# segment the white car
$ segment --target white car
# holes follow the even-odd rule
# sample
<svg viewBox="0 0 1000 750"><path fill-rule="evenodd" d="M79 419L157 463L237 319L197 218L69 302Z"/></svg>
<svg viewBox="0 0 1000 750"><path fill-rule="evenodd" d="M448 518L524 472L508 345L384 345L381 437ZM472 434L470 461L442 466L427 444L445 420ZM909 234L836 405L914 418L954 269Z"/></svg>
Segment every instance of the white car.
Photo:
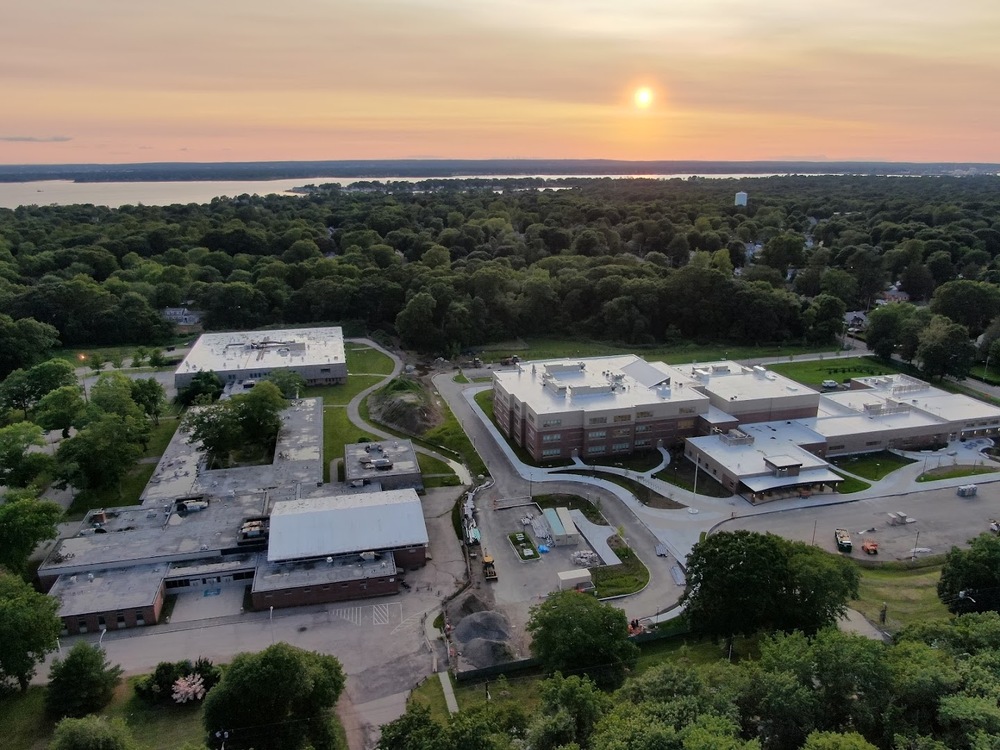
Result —
<svg viewBox="0 0 1000 750"><path fill-rule="evenodd" d="M839 384L837 381L830 379L826 379L821 384L823 388L831 389L835 389L839 388Z"/></svg>

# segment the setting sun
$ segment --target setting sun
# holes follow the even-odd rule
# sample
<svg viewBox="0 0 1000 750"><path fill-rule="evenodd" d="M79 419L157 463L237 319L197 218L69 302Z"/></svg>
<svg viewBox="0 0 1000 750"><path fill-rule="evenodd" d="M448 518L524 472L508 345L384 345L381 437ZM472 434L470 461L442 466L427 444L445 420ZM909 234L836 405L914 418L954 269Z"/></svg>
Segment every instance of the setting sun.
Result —
<svg viewBox="0 0 1000 750"><path fill-rule="evenodd" d="M636 106L641 109L647 109L652 103L654 98L653 91L647 87L643 87L636 90L634 94L634 102Z"/></svg>

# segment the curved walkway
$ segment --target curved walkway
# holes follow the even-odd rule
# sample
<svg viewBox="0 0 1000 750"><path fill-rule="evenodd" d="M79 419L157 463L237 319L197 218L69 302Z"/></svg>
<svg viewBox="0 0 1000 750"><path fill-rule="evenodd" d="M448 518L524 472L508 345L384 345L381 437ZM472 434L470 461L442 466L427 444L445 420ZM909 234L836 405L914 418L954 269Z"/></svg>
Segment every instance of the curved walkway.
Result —
<svg viewBox="0 0 1000 750"><path fill-rule="evenodd" d="M395 378L399 376L403 368L402 360L397 356L372 340L363 338L352 338L344 340L348 343L362 344L378 351L391 359L393 366L392 372L382 380L358 393L347 405L347 411L348 419L356 426L375 435L381 439L391 440L399 437L365 421L360 414L360 404L373 392ZM415 452L430 456L448 465L458 477L460 482L465 485L473 484L471 474L464 465L442 454L414 443Z"/></svg>

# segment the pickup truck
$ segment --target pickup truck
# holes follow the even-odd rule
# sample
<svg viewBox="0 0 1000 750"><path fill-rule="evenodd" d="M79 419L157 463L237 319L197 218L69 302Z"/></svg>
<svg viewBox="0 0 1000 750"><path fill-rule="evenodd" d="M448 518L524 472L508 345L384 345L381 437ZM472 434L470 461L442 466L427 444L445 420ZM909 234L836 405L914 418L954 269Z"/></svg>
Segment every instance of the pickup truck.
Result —
<svg viewBox="0 0 1000 750"><path fill-rule="evenodd" d="M850 533L847 529L838 528L835 532L835 538L838 551L845 552L853 552L853 543L851 539Z"/></svg>

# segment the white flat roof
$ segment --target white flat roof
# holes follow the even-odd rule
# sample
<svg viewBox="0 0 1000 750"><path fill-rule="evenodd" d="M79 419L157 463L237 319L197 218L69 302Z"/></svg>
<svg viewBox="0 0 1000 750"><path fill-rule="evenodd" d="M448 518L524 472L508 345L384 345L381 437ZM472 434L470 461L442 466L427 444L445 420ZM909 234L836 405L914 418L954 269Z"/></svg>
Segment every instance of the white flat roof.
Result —
<svg viewBox="0 0 1000 750"><path fill-rule="evenodd" d="M764 398L772 399L793 396L811 395L819 396L818 392L791 379L762 367L752 367L741 365L735 361L723 360L724 361L696 363L679 368L691 376L697 378L700 386L703 390L725 401L754 400Z"/></svg>
<svg viewBox="0 0 1000 750"><path fill-rule="evenodd" d="M798 446L802 444L823 442L823 437L799 422L769 422L741 425L738 430L754 438L752 444L735 444L726 442L719 434L693 438L688 438L687 442L712 459L725 467L746 483L746 478L760 475L771 476L772 472L765 459L782 464L795 463L800 465L803 474L811 470L828 468L828 462ZM795 477L783 478L785 484L795 484L811 480Z"/></svg>
<svg viewBox="0 0 1000 750"><path fill-rule="evenodd" d="M854 397L868 402L892 400L907 404L913 410L918 410L945 422L966 422L974 420L1000 418L1000 408L964 395L950 393L904 374L855 378L855 382L863 384L868 387L835 394L839 396ZM859 402L851 400L852 405Z"/></svg>
<svg viewBox="0 0 1000 750"><path fill-rule="evenodd" d="M419 497L412 488L380 492L307 498L277 502L271 511L268 562L313 558L428 544L428 536Z"/></svg>
<svg viewBox="0 0 1000 750"><path fill-rule="evenodd" d="M595 411L630 408L666 401L675 402L704 402L707 408L707 397L694 389L696 381L676 368L661 362L646 362L636 355L615 356L523 362L513 371L494 372L494 378L506 392L528 405L539 415L572 411Z"/></svg>
<svg viewBox="0 0 1000 750"><path fill-rule="evenodd" d="M208 333L200 336L177 370L178 374L202 371L229 372L346 363L342 329L338 327L312 328L216 333Z"/></svg>

